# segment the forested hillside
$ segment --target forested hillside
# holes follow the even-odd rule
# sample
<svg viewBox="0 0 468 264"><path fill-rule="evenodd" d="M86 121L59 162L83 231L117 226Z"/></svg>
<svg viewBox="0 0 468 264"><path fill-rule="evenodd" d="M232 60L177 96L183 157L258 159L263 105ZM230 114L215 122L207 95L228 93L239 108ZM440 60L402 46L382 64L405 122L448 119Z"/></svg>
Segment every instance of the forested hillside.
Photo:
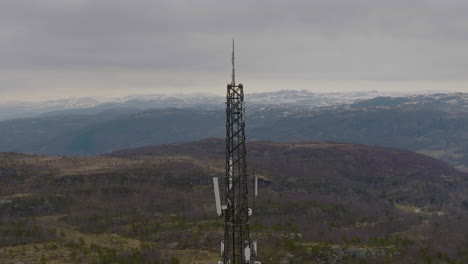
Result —
<svg viewBox="0 0 468 264"><path fill-rule="evenodd" d="M219 258L218 246L222 236L222 220L216 216L212 191L211 177L224 175L224 148L222 140L211 139L190 143L174 144L125 150L102 156L76 157L47 156L6 153L0 154L0 209L1 217L0 259L2 263L197 263L215 263ZM249 170L254 170L260 178L260 197L255 200L256 213L252 219L252 229L259 242L259 254L264 263L422 263L463 263L468 261L468 228L466 220L468 210L467 175L438 160L408 151L360 145L319 142L286 143L272 142L254 142L247 145Z"/></svg>

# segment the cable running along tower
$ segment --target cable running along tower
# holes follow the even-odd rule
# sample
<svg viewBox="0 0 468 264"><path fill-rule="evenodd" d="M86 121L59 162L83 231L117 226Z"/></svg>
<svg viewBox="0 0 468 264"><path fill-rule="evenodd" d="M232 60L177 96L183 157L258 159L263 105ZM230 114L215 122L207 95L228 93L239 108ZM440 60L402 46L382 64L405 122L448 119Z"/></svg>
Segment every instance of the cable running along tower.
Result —
<svg viewBox="0 0 468 264"><path fill-rule="evenodd" d="M221 252L222 260L217 264L262 264L256 260L257 254L257 242L251 239L249 227L249 219L252 214L252 210L249 206L248 195L248 177L253 175L247 175L245 137L244 108L244 101L243 84L236 85L235 78L234 51L234 41L233 39L232 62L232 79L231 83L227 85L226 106L226 174L221 180L222 192L224 195L222 202L217 177L213 178L216 207L218 216L224 216L224 240L221 241ZM257 187L258 179L254 176L254 196L258 194Z"/></svg>

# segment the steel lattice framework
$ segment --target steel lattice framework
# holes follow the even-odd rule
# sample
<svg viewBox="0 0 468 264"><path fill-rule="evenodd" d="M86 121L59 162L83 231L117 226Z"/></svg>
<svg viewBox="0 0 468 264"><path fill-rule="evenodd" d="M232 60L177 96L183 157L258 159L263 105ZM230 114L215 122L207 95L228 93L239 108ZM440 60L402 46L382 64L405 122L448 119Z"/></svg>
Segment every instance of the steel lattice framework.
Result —
<svg viewBox="0 0 468 264"><path fill-rule="evenodd" d="M224 263L241 263L245 263L244 248L251 245L249 227L249 214L246 163L245 132L244 134L245 125L243 117L244 109L244 97L242 84L236 85L230 84L227 88L226 125L226 174L225 181L226 203L227 207L225 213Z"/></svg>
<svg viewBox="0 0 468 264"><path fill-rule="evenodd" d="M249 220L252 210L249 206L248 195L247 171L246 158L244 110L244 99L243 84L236 85L235 79L234 56L234 41L233 41L232 64L232 82L227 85L226 104L226 173L222 183L222 189L224 193L224 206L221 214L224 215L224 239L221 244L222 264L233 264L260 263L255 260L257 252L257 246L256 241L252 241L250 235Z"/></svg>

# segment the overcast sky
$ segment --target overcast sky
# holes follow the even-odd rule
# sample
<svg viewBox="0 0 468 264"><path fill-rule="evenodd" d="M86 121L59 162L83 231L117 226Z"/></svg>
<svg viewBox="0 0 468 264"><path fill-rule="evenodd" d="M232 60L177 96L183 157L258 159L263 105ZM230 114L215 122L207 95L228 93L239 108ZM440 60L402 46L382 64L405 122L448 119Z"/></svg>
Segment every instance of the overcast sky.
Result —
<svg viewBox="0 0 468 264"><path fill-rule="evenodd" d="M242 1L200 0L0 0L0 101L19 100L40 100L64 97L89 96L117 96L140 93L183 92L211 92L223 94L230 79L231 37L236 39L237 80L244 83L247 92L287 89L308 89L312 91L367 90L455 90L468 92L468 1L440 0L306 0L302 1L270 0Z"/></svg>

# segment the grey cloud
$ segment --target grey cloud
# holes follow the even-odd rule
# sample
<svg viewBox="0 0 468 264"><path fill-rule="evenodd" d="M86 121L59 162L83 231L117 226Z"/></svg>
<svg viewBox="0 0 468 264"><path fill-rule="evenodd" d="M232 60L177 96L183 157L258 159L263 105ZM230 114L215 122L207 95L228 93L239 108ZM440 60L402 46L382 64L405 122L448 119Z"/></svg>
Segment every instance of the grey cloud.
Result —
<svg viewBox="0 0 468 264"><path fill-rule="evenodd" d="M120 73L140 71L169 72L177 77L198 73L206 76L223 74L229 70L230 37L235 36L238 40L239 71L249 78L348 80L446 80L466 79L468 53L464 51L468 41L468 2L449 0L392 0L347 0L286 1L282 0L236 1L203 0L199 1L156 0L51 0L33 1L3 0L0 4L0 68L1 72L61 71L91 71L114 70ZM0 92L3 86L0 77Z"/></svg>

